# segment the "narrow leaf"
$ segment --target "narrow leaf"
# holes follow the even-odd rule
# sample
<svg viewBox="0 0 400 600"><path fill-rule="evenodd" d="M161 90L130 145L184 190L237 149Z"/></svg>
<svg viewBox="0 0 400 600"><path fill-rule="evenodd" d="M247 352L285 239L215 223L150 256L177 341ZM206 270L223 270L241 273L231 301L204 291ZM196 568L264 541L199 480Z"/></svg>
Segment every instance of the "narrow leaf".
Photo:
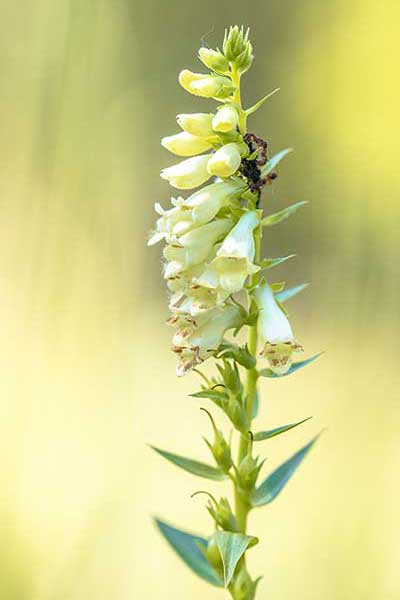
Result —
<svg viewBox="0 0 400 600"><path fill-rule="evenodd" d="M271 158L261 169L261 176L264 177L270 173L279 163L282 159L290 153L294 149L288 148L279 152L273 156Z"/></svg>
<svg viewBox="0 0 400 600"><path fill-rule="evenodd" d="M297 211L301 207L308 203L305 201L301 201L286 208L276 213L269 215L262 220L261 223L264 226L271 226L279 223L286 219Z"/></svg>
<svg viewBox="0 0 400 600"><path fill-rule="evenodd" d="M286 373L279 375L275 373L269 368L263 369L259 371L259 375L264 377L273 378L278 378L287 376L295 372L311 363L318 358L324 353L322 352L302 361L294 362L291 366Z"/></svg>
<svg viewBox="0 0 400 600"><path fill-rule="evenodd" d="M259 394L258 390L256 390L253 402L252 413L252 419L254 419L257 417L259 409Z"/></svg>
<svg viewBox="0 0 400 600"><path fill-rule="evenodd" d="M261 261L261 268L264 269L268 269L276 266L281 264L286 261L297 256L294 254L292 254L284 257L272 258L267 258Z"/></svg>
<svg viewBox="0 0 400 600"><path fill-rule="evenodd" d="M203 579L213 585L220 587L224 587L224 582L218 574L212 567L201 550L201 548L207 549L207 540L202 538L177 529L158 519L154 520L160 532L172 548L191 570Z"/></svg>
<svg viewBox="0 0 400 600"><path fill-rule="evenodd" d="M277 300L282 303L290 299L295 296L303 290L310 284L306 283L302 284L288 288L280 292L275 295L276 300Z"/></svg>
<svg viewBox="0 0 400 600"><path fill-rule="evenodd" d="M226 393L216 390L209 389L207 390L203 390L189 395L192 397L197 398L207 398L213 400L213 401L218 403L227 398Z"/></svg>
<svg viewBox="0 0 400 600"><path fill-rule="evenodd" d="M216 531L216 538L221 555L224 569L224 584L227 588L234 574L235 567L242 556L247 549L258 542L257 538L239 533L235 533L222 531Z"/></svg>
<svg viewBox="0 0 400 600"><path fill-rule="evenodd" d="M308 417L298 422L289 424L282 426L269 430L259 432L254 434L253 439L255 442L264 440L269 439L286 432L304 423L313 417Z"/></svg>
<svg viewBox="0 0 400 600"><path fill-rule="evenodd" d="M152 449L169 461L186 471L194 475L204 478L216 481L220 481L226 478L226 476L221 469L211 466L207 464L165 451L151 445Z"/></svg>
<svg viewBox="0 0 400 600"><path fill-rule="evenodd" d="M252 114L258 110L267 100L277 92L281 89L277 88L265 96L245 111L247 116L251 115Z"/></svg>
<svg viewBox="0 0 400 600"><path fill-rule="evenodd" d="M313 445L318 437L317 436L269 475L255 491L252 501L254 507L265 505L273 501L285 486L292 476L297 468Z"/></svg>

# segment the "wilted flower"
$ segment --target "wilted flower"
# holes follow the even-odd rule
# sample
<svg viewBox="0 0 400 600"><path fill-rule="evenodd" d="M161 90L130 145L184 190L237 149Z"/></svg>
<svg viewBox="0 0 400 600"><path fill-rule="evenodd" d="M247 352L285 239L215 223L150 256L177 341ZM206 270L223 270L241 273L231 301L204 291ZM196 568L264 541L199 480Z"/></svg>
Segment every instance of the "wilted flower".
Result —
<svg viewBox="0 0 400 600"><path fill-rule="evenodd" d="M170 167L166 168L161 171L161 177L169 181L172 186L178 189L191 189L199 186L210 178L210 174L207 170L207 165L211 155L203 155L189 158Z"/></svg>
<svg viewBox="0 0 400 600"><path fill-rule="evenodd" d="M261 354L266 356L272 371L279 375L285 374L289 369L292 363L292 358L293 352L302 350L302 347L295 341L291 326L287 317L279 306L269 285L264 284L255 291L255 298L259 311L258 325L260 336L264 342L264 346Z"/></svg>
<svg viewBox="0 0 400 600"><path fill-rule="evenodd" d="M235 143L228 143L216 151L209 160L207 166L208 173L215 176L225 178L234 174L239 168L241 161L240 146Z"/></svg>
<svg viewBox="0 0 400 600"><path fill-rule="evenodd" d="M190 134L184 131L183 132L162 138L161 142L162 146L171 152L179 156L186 156L190 157L201 153L212 148L211 143L204 138Z"/></svg>

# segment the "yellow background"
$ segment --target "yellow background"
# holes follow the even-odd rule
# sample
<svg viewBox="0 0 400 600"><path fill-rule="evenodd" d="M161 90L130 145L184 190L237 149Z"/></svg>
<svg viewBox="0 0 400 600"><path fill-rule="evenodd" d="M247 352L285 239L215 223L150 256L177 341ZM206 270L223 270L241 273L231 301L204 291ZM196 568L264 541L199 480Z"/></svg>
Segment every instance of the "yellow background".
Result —
<svg viewBox="0 0 400 600"><path fill-rule="evenodd" d="M297 252L299 256L272 273L290 284L311 281L309 289L289 304L294 328L308 355L325 350L324 358L291 378L264 384L259 428L271 427L313 415L314 419L298 430L259 446L272 468L324 426L325 434L277 502L252 514L249 530L262 538L250 557L252 574L264 574L258 598L272 600L394 600L400 598L399 561L400 382L398 360L399 302L399 35L400 3L396 0L279 0L243 2L137 0L47 0L2 2L0 27L0 204L1 373L0 380L0 598L6 600L217 600L225 594L196 578L175 557L152 526L150 515L155 513L182 527L206 534L211 528L201 497L190 501L189 494L199 488L219 489L173 468L148 450L147 443L202 459L208 455L199 435L210 431L198 401L187 397L198 386L194 375L178 381L174 374L175 358L169 351L171 331L165 325L166 295L160 274L160 248L146 249L146 236L154 221L153 202L167 204L171 189L159 177L159 169L174 162L159 145L159 137L176 131L175 113L204 110L210 105L179 90L176 76L181 68L199 68L195 56L203 34L210 45L221 43L224 26L236 23L250 25L257 59L244 81L244 100L249 104L279 85L282 90L251 120L251 129L268 138L273 152L290 145L297 151L282 164L278 181L265 197L269 211L306 199L309 206L264 237L268 257Z"/></svg>

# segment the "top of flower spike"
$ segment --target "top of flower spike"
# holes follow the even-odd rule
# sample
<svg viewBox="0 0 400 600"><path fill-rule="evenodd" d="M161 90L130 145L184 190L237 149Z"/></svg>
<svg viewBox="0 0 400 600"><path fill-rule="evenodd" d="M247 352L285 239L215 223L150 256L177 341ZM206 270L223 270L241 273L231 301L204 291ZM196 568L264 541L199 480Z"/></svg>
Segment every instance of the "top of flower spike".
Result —
<svg viewBox="0 0 400 600"><path fill-rule="evenodd" d="M254 58L252 45L249 39L249 29L244 32L243 25L240 29L237 25L229 27L229 31L225 29L225 35L223 45L223 51L225 56L230 62L235 63L239 71L243 73L249 69L252 63Z"/></svg>

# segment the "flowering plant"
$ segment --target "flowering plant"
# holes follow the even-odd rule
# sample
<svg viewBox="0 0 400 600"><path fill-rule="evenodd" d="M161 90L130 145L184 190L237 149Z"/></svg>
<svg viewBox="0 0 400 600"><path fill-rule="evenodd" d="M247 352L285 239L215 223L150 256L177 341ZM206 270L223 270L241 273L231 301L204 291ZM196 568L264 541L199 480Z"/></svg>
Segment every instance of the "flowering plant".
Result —
<svg viewBox="0 0 400 600"><path fill-rule="evenodd" d="M262 106L271 93L246 110L241 101L241 76L252 66L253 50L247 32L236 26L226 31L222 49L200 48L199 58L209 71L206 75L184 70L178 75L181 86L192 95L216 100L219 105L214 113L179 114L176 119L182 131L162 139L162 145L172 153L185 159L161 171L161 177L181 191L208 184L187 197L173 198L170 209L155 205L159 217L148 244L164 241L164 275L170 294L168 323L174 327L172 347L178 358L177 375L182 376L192 370L202 378L202 388L191 396L210 401L224 413L238 437L238 456L234 461L232 436L227 440L209 411L204 409L210 419L214 440L207 442L214 464L207 464L155 448L164 458L193 475L216 481L230 480L233 484L234 505L223 497L218 500L206 492L209 498L207 509L213 522L213 532L207 537L199 537L157 520L160 531L175 551L195 573L213 585L227 588L234 600L253 600L259 579L253 579L247 570L246 553L258 543L258 538L247 532L248 515L253 509L269 504L277 497L314 443L315 438L258 484L259 477L264 461L254 454L254 444L282 434L304 423L308 419L267 430L255 431L253 426L258 404L257 381L261 378L277 378L290 375L316 359L318 355L299 361L294 361L295 354L304 350L295 338L284 303L304 289L305 284L287 288L281 283L272 283L267 277L268 270L292 257L261 258L261 238L264 230L281 222L305 203L300 202L277 213L265 216L262 204L262 192L277 176L275 169L290 150L286 149L270 157L267 141L247 130L247 118ZM198 368L211 358L215 359L217 372L211 379ZM237 335L246 326L248 333L247 343L239 344Z"/></svg>

